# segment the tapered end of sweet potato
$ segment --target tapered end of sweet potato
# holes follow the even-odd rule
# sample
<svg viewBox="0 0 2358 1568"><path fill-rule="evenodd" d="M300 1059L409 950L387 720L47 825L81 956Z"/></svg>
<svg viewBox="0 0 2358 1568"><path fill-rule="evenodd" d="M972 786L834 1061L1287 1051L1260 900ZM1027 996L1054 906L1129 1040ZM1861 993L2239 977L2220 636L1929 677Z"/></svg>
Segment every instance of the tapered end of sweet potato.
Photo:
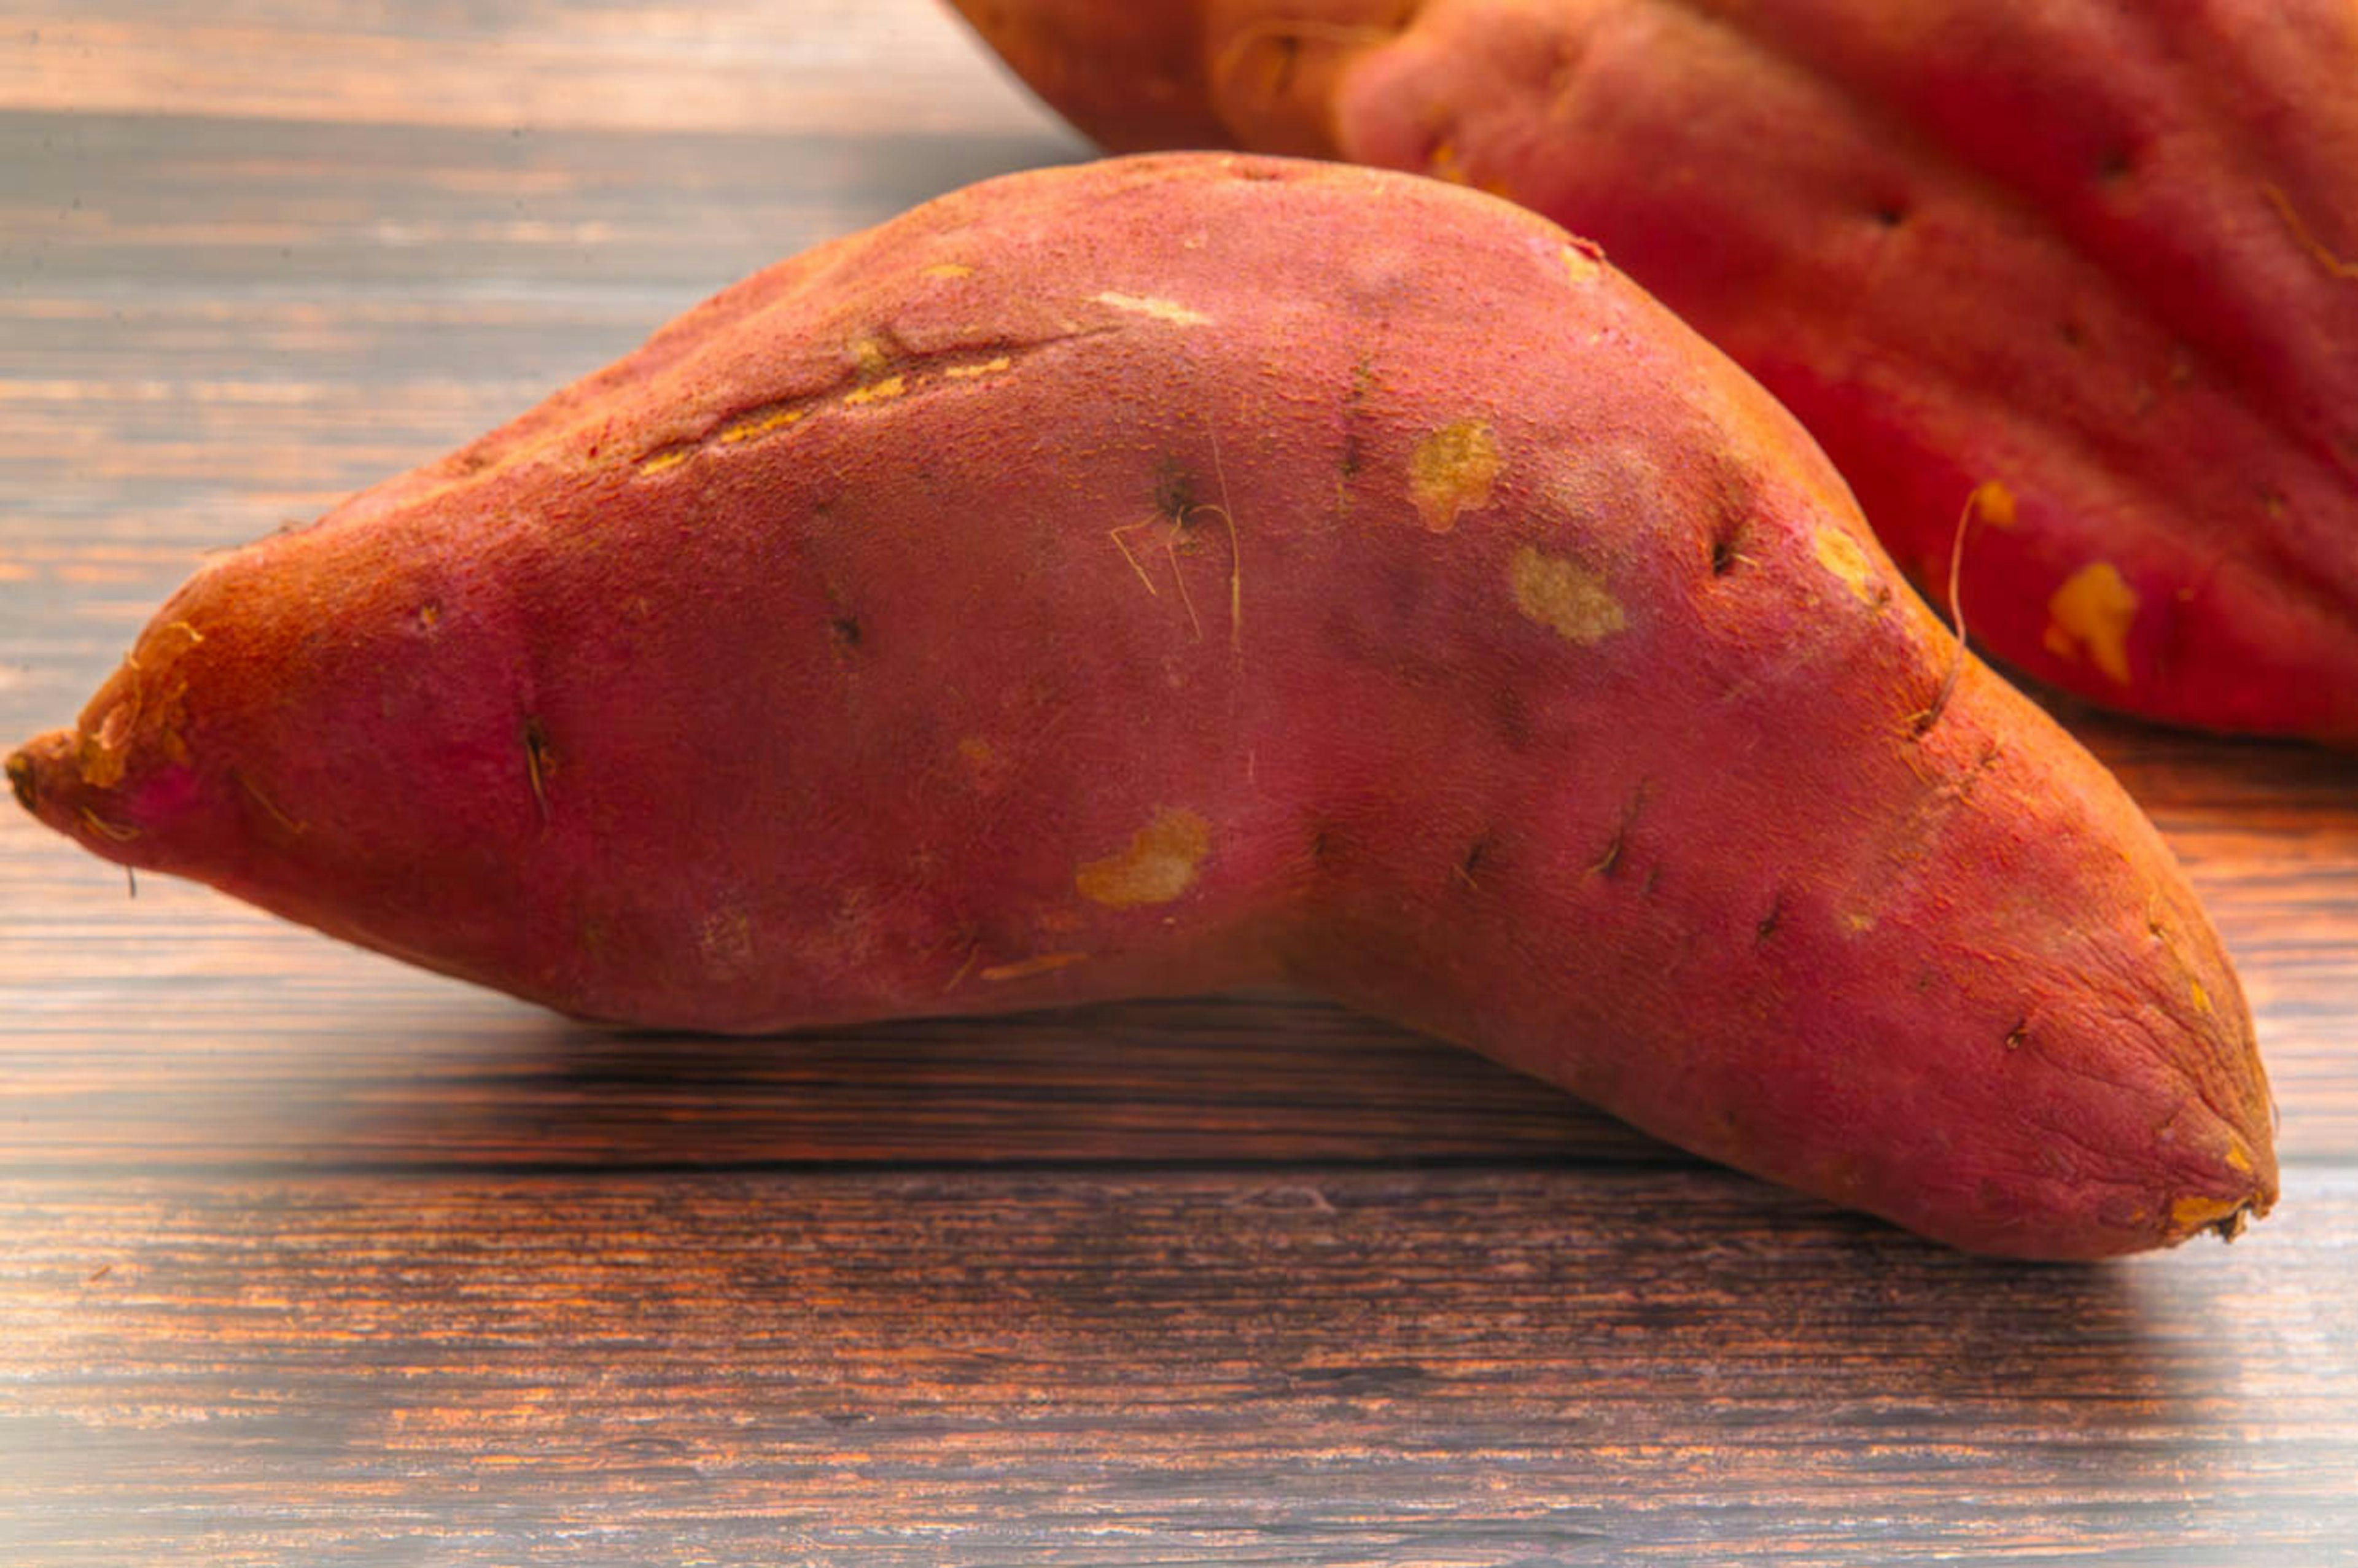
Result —
<svg viewBox="0 0 2358 1568"><path fill-rule="evenodd" d="M142 770L137 779L93 782L105 776L104 764L84 768L99 751L93 736L86 730L52 730L28 741L9 755L5 767L16 801L36 817L104 859L141 869L157 869L156 850L161 848L168 869L177 869L178 845L191 836L185 811L192 796L188 771L168 766Z"/></svg>
<svg viewBox="0 0 2358 1568"><path fill-rule="evenodd" d="M148 834L142 822L168 822L176 815L172 778L142 779L135 787L117 789L92 780L105 775L103 765L85 772L83 762L97 750L93 737L81 730L53 730L29 741L9 755L5 767L16 802L40 820L108 860L144 867L148 863L136 847Z"/></svg>
<svg viewBox="0 0 2358 1568"><path fill-rule="evenodd" d="M9 755L5 768L19 805L92 853L121 865L197 880L341 937L441 971L476 979L521 942L516 877L484 854L482 846L533 812L531 768L554 766L514 725L512 696L498 677L511 644L495 614L468 597L477 568L419 565L381 536L329 524L268 537L213 559L173 596L82 709L75 727L38 736ZM450 953L423 954L402 936L433 917L419 909L440 908L457 940ZM471 678L447 679L442 639L454 636L487 656Z"/></svg>
<svg viewBox="0 0 2358 1568"><path fill-rule="evenodd" d="M132 652L92 697L74 729L49 731L27 741L8 756L5 768L17 802L37 817L104 859L143 869L178 869L189 846L213 836L204 824L206 786L189 747L189 668L183 657L203 639L184 619L151 622Z"/></svg>
<svg viewBox="0 0 2358 1568"><path fill-rule="evenodd" d="M13 791L21 806L29 812L38 815L37 801L38 765L35 760L35 750L55 742L62 732L52 732L11 753L5 764L7 775Z"/></svg>

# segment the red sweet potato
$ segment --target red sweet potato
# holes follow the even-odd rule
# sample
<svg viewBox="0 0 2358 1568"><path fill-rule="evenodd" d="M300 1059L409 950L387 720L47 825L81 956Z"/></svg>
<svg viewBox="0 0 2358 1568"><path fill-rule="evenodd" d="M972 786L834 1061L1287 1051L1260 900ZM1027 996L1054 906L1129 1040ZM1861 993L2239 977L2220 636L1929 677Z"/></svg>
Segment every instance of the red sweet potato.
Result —
<svg viewBox="0 0 2358 1568"><path fill-rule="evenodd" d="M1208 156L1120 161L987 183L760 274L687 314L634 354L457 454L208 566L164 607L72 730L36 740L7 763L25 805L106 858L195 877L350 940L597 1019L742 1032L1293 980L1478 1048L1702 1152L1977 1249L2084 1258L2232 1228L2275 1194L2268 1099L2236 979L2158 835L2093 758L1954 642L1896 574L1822 454L1759 388L1577 241L1510 204L1436 182L1339 166Z"/></svg>
<svg viewBox="0 0 2358 1568"><path fill-rule="evenodd" d="M1432 172L1514 198L1583 234L1764 382L1819 438L1899 562L1942 603L1969 497L1985 497L1964 544L1962 601L1974 636L2017 668L2119 709L2194 726L2358 744L2358 4L2351 0L957 0L972 22L1050 102L1109 146L1236 145Z"/></svg>

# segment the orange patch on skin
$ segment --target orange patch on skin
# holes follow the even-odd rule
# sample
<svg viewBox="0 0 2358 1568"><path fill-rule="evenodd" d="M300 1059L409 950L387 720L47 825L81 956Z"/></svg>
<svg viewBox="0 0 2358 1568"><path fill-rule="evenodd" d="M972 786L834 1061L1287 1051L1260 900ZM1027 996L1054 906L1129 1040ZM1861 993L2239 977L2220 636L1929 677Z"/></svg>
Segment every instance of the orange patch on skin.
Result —
<svg viewBox="0 0 2358 1568"><path fill-rule="evenodd" d="M1192 810L1166 807L1133 836L1129 845L1115 854L1083 864L1076 872L1075 888L1083 897L1107 907L1121 908L1174 903L1194 883L1211 846L1209 823Z"/></svg>
<svg viewBox="0 0 2358 1568"><path fill-rule="evenodd" d="M1426 527L1433 533L1449 533L1463 514L1489 505L1503 460L1489 424L1477 418L1459 419L1431 433L1419 443L1409 459L1411 493Z"/></svg>
<svg viewBox="0 0 2358 1568"><path fill-rule="evenodd" d="M1985 481L1974 489L1970 498L1976 514L1982 520L2000 529L2012 530L2017 524L2017 504L2012 492L2002 482L1994 479Z"/></svg>
<svg viewBox="0 0 2358 1568"><path fill-rule="evenodd" d="M2222 1229L2229 1236L2241 1229L2246 1200L2190 1195L2174 1199L2169 1211L2169 1234L2174 1237L2185 1237L2203 1229Z"/></svg>
<svg viewBox="0 0 2358 1568"><path fill-rule="evenodd" d="M2057 589L2049 601L2050 623L2041 641L2049 652L2061 658L2075 658L2083 653L2107 678L2123 687L2132 683L2125 645L2139 603L2138 596L2110 562L2098 561L2081 568Z"/></svg>
<svg viewBox="0 0 2358 1568"><path fill-rule="evenodd" d="M995 983L1010 981L1054 971L1081 961L1088 956L1081 952L1067 951L1045 954L1007 964L984 968L979 971L979 978L983 981Z"/></svg>
<svg viewBox="0 0 2358 1568"><path fill-rule="evenodd" d="M95 730L84 730L79 739L75 766L83 783L96 788L112 788L122 781L133 750L145 746L174 762L187 761L187 748L180 730L186 717L187 674L181 664L185 654L206 640L195 626L184 620L168 622L148 634L126 660L119 676L127 690L106 709Z"/></svg>
<svg viewBox="0 0 2358 1568"><path fill-rule="evenodd" d="M136 719L136 700L119 701L108 709L97 730L81 737L77 767L83 784L98 788L110 788L120 782L126 766L128 737Z"/></svg>

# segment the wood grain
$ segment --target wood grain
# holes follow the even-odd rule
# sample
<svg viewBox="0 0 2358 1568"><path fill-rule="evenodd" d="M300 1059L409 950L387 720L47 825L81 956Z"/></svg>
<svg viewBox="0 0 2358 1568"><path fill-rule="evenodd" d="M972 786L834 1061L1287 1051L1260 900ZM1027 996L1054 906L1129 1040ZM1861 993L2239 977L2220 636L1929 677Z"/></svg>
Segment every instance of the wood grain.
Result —
<svg viewBox="0 0 2358 1568"><path fill-rule="evenodd" d="M133 1563L1484 1564L1958 1560L2305 1567L2358 1554L2358 760L2144 730L2056 705L2163 824L2236 952L2282 1103L2287 1199L2249 1238L2097 1270L2027 1269L1966 1260L1692 1162L1539 1085L1304 998L1269 994L748 1043L600 1033L353 951L182 883L126 880L12 812L0 818L0 1561L14 1568ZM0 741L68 720L156 603L211 550L303 518L522 409L740 274L973 178L1083 154L928 0L219 0L22 1L0 13Z"/></svg>
<svg viewBox="0 0 2358 1568"><path fill-rule="evenodd" d="M2103 1269L1982 1263L1716 1174L1517 1171L1380 1173L1303 1167L1280 1172L131 1181L64 1194L52 1183L0 1182L0 1227L16 1240L0 1271L0 1463L28 1494L0 1508L22 1551L56 1564L146 1561L168 1519L176 1560L219 1563L617 1562L1381 1564L1902 1561L1934 1552L1989 1561L2279 1564L2342 1560L2358 1522L2352 1338L2326 1304L2350 1281L2358 1183L2339 1175L2309 1192L2308 1229Z"/></svg>
<svg viewBox="0 0 2358 1568"><path fill-rule="evenodd" d="M172 0L79 0L65 11L20 4L0 11L0 103L49 112L200 113L210 116L508 129L520 124L649 131L750 130L766 136L908 132L946 136L1045 114L930 0L704 0L694 6L625 0L231 0L200 7Z"/></svg>

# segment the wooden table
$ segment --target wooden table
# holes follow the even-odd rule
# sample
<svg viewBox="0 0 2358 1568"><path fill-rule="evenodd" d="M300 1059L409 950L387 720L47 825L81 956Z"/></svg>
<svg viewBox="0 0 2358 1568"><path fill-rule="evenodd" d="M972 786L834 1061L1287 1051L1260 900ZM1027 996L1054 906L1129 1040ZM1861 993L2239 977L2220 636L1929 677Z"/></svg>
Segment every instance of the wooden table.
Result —
<svg viewBox="0 0 2358 1568"><path fill-rule="evenodd" d="M1693 1162L1484 1063L1292 997L1249 997L763 1043L606 1035L335 946L189 886L126 879L10 811L0 827L0 1554L6 1564L945 1563L1883 1563L1914 1557L2296 1567L2358 1558L2358 764L2295 749L2206 743L2081 719L2184 853L2244 968L2282 1103L2286 1200L2247 1239L2093 1269L1979 1262ZM489 427L753 266L977 177L1083 154L925 0L27 0L0 18L0 738L65 721L200 553L267 530Z"/></svg>

